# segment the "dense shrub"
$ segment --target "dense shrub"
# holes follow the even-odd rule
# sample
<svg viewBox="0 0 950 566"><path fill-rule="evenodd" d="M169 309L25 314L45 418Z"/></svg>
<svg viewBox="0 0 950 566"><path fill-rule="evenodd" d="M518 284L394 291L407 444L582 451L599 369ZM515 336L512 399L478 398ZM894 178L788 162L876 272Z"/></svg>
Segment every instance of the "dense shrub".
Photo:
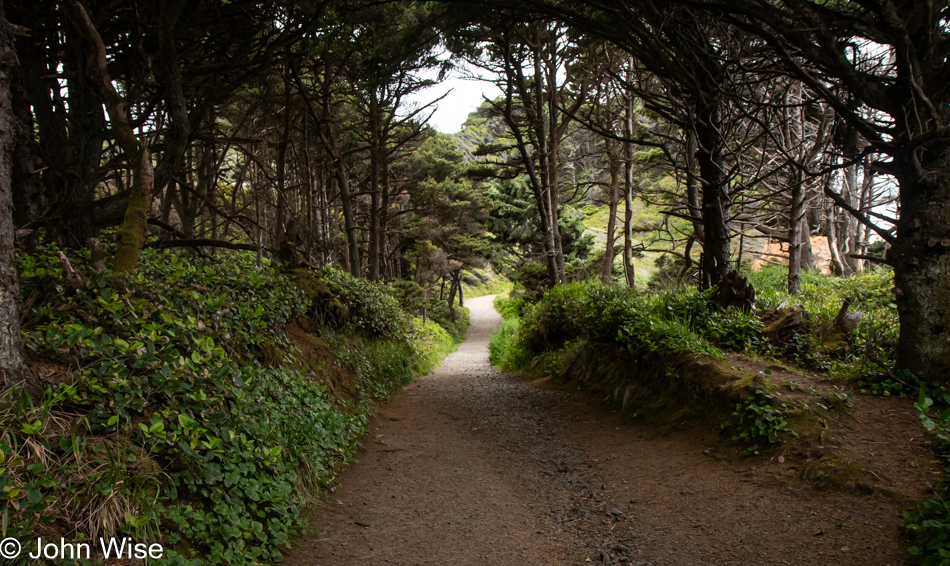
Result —
<svg viewBox="0 0 950 566"><path fill-rule="evenodd" d="M348 307L348 323L369 338L383 337L384 336L404 340L409 336L409 317L391 292L385 285L355 278L331 265L317 272L319 279L327 284Z"/></svg>
<svg viewBox="0 0 950 566"><path fill-rule="evenodd" d="M281 559L281 548L301 526L300 510L308 494L332 478L335 468L350 455L367 422L366 405L359 399L378 398L411 379L413 368L430 369L452 344L442 328L411 319L386 289L328 268L318 274L346 304L348 317L341 332L323 328L324 338L336 346L327 362L357 373L358 399L347 402L333 398L320 380L301 372L283 329L291 319L308 313L307 297L295 287L296 280L255 266L249 254L228 254L225 261L204 260L165 252L145 252L137 276L115 277L85 269L81 257L72 260L89 284L79 289L64 282L52 248L20 259L22 288L30 310L24 325L28 350L70 373L37 404L12 390L0 405L0 469L2 536L29 535L38 520L60 519L87 536L127 535L166 542L167 563L255 564Z"/></svg>
<svg viewBox="0 0 950 566"><path fill-rule="evenodd" d="M455 306L453 313L444 301L439 301L432 306L427 312L428 318L444 329L454 338L459 340L463 339L470 326L470 316L468 308Z"/></svg>
<svg viewBox="0 0 950 566"><path fill-rule="evenodd" d="M510 298L504 295L500 295L494 298L494 307L504 319L519 317L523 315L526 307L531 305L523 299Z"/></svg>
<svg viewBox="0 0 950 566"><path fill-rule="evenodd" d="M679 320L687 324L689 328L716 346L740 352L750 350L756 350L764 348L766 344L761 332L762 324L754 315L735 309L724 309L717 303L711 299L713 290L701 291L694 287L679 287L657 295L658 307L656 311L660 316L672 320Z"/></svg>
<svg viewBox="0 0 950 566"><path fill-rule="evenodd" d="M520 322L519 318L508 318L502 322L496 330L491 334L488 347L490 362L496 366L509 371L516 371L524 368L530 361L530 356L522 349L515 346L512 341L517 335Z"/></svg>
<svg viewBox="0 0 950 566"><path fill-rule="evenodd" d="M846 298L851 300L850 312L861 312L863 317L857 329L847 337L847 344L830 352L818 351L825 345L815 336L802 336L791 347L787 355L814 360L819 366L835 368L838 363L854 363L860 371L873 371L879 368L892 366L895 360L899 325L893 293L893 272L888 269L875 269L865 274L843 277L830 276L811 271L803 273L802 288L798 296L792 297L785 292L787 269L781 266L768 266L760 271L746 273L756 290L760 307L764 309L786 304L801 304L811 315L812 331L836 316Z"/></svg>
<svg viewBox="0 0 950 566"><path fill-rule="evenodd" d="M412 321L412 343L415 351L414 355L417 361L416 371L423 375L429 374L451 351L456 343L452 336L441 326L432 321L424 322L415 317Z"/></svg>
<svg viewBox="0 0 950 566"><path fill-rule="evenodd" d="M809 315L810 326L774 346L767 342L757 314L722 308L712 299L712 290L701 291L692 286L673 286L658 292L633 291L621 285L571 284L556 287L532 303L526 295L498 302L502 314L522 316L523 335L510 343L535 352L550 351L586 332L597 340L610 340L625 326L638 329L633 334L651 334L650 327L669 326L657 336L676 335L699 338L700 349L710 346L741 352L756 352L784 358L801 365L843 376L855 376L893 367L898 336L898 321L892 293L893 282L891 271L878 270L862 275L845 278L804 272L802 291L793 298L785 292L787 269L780 266L771 266L748 275L757 291L759 314L773 307L801 305ZM837 315L846 299L850 301L850 312L861 312L862 318L856 330L845 336L819 335L818 329ZM680 325L686 326L687 334L681 333Z"/></svg>
<svg viewBox="0 0 950 566"><path fill-rule="evenodd" d="M633 353L652 352L673 353L683 349L715 355L721 354L690 328L687 320L680 316L655 296L640 293L621 285L604 286L597 283L573 283L555 287L548 293L521 318L517 337L509 343L511 347L523 349L528 354L536 355L556 350L575 338L582 336L594 342L622 344Z"/></svg>

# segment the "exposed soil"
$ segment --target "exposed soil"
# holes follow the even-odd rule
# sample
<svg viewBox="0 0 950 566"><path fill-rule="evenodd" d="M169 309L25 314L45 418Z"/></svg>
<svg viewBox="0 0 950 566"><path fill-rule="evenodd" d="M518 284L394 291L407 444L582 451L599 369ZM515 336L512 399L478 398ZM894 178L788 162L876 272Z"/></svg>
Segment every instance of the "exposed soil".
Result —
<svg viewBox="0 0 950 566"><path fill-rule="evenodd" d="M902 564L911 562L902 542L902 515L912 501L927 494L930 467L926 441L908 400L855 397L852 418L842 418L816 440L767 459L737 461L716 456L719 437L706 429L660 430L617 415L585 396L541 380L530 382L490 367L486 349L489 333L500 321L489 296L468 300L473 323L466 342L434 373L405 388L382 407L355 461L346 468L326 499L316 504L311 520L316 536L302 539L284 560L286 565L331 566L355 564L444 565L568 565L593 563L655 565L722 564ZM839 466L852 465L859 479L842 487L808 480L813 469L832 460ZM771 377L777 382L799 380L802 387L821 385L819 377L790 374ZM734 360L753 369L762 362Z"/></svg>

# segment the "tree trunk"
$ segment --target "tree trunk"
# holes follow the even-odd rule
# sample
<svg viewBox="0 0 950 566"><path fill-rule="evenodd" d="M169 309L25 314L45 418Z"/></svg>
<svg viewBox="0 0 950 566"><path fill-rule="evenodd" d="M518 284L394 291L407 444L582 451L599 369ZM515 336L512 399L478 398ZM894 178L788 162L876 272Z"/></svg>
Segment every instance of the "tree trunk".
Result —
<svg viewBox="0 0 950 566"><path fill-rule="evenodd" d="M16 64L16 57L13 47L10 29L0 1L0 377L5 387L21 384L35 397L42 389L24 356L20 326L20 298L17 273L14 260L14 244L15 230L13 222L12 197L12 162L17 122L13 112L10 79Z"/></svg>
<svg viewBox="0 0 950 566"><path fill-rule="evenodd" d="M355 215L353 209L353 201L349 186L347 174L344 161L340 157L335 164L335 172L338 182L338 188L340 192L344 221L345 238L347 244L350 272L355 278L362 278L362 271L357 229Z"/></svg>
<svg viewBox="0 0 950 566"><path fill-rule="evenodd" d="M390 190L390 155L384 155L382 175L381 198L379 217L378 239L381 257L380 260L381 268L385 271L388 265L390 267L388 278L395 278L395 274L392 271L393 266L386 252L388 240L387 235L387 228L389 220Z"/></svg>
<svg viewBox="0 0 950 566"><path fill-rule="evenodd" d="M854 231L857 227L856 221L851 216L847 216L839 220L839 230L837 234L837 240L839 252L844 267L846 276L852 274L855 269L855 259L849 256L851 238ZM850 204L854 205L853 195L855 194L857 186L857 165L850 165L844 169L841 197ZM852 155L852 152L856 152L856 141L852 140L845 149L850 153L845 155Z"/></svg>
<svg viewBox="0 0 950 566"><path fill-rule="evenodd" d="M275 220L273 228L274 241L278 242L283 238L287 216L287 199L286 190L287 182L287 170L286 166L287 156L287 149L290 142L291 117L290 66L289 59L290 53L289 48L285 48L283 78L284 98L281 135L277 150L277 172Z"/></svg>
<svg viewBox="0 0 950 566"><path fill-rule="evenodd" d="M837 209L835 204L826 196L822 196L826 212L825 231L825 235L827 238L829 250L831 258L831 270L833 274L840 277L844 275L845 268L840 256L840 254L837 237ZM825 181L825 186L822 193L824 195L826 190L830 188L833 182L833 178L830 174Z"/></svg>
<svg viewBox="0 0 950 566"><path fill-rule="evenodd" d="M789 213L789 228L788 232L789 254L789 261L787 281L787 287L789 295L796 295L801 289L801 271L802 227L805 209L804 202L805 191L801 171L796 168L792 183L791 202Z"/></svg>
<svg viewBox="0 0 950 566"><path fill-rule="evenodd" d="M369 112L370 144L370 201L368 256L369 280L374 281L380 280L380 225L379 221L380 207L380 169L381 155L380 146L382 142L380 128L381 117L377 94L374 90L370 95Z"/></svg>
<svg viewBox="0 0 950 566"><path fill-rule="evenodd" d="M809 216L806 212L802 219L802 224L800 232L801 236L801 268L806 271L811 271L815 269L815 260L811 240L811 228L809 222Z"/></svg>
<svg viewBox="0 0 950 566"><path fill-rule="evenodd" d="M509 75L509 84L505 91L506 96L504 114L506 123L514 136L516 141L516 145L527 173L539 216L540 229L542 234L541 245L549 280L551 285L557 284L558 276L557 266L554 255L553 233L550 226L551 220L544 191L544 184L539 175L538 169L544 169L535 167L532 157L528 151L528 144L523 135L520 124L516 121L512 107L513 92L514 88L511 84L514 80L514 73L508 66Z"/></svg>
<svg viewBox="0 0 950 566"><path fill-rule="evenodd" d="M145 242L148 214L154 179L154 172L150 153L146 145L137 138L129 120L128 103L116 90L107 68L106 51L102 40L83 6L76 0L65 0L71 21L84 39L87 62L87 70L91 83L105 103L117 141L124 151L133 170L128 206L122 223L116 233L117 245L112 273L136 273L138 259Z"/></svg>
<svg viewBox="0 0 950 566"><path fill-rule="evenodd" d="M609 204L609 214L607 230L607 236L602 274L601 279L603 284L606 285L610 283L614 256L614 235L615 231L619 192L619 178L620 160L614 155L609 155L609 162L610 187ZM608 147L606 151L610 152L612 148Z"/></svg>
<svg viewBox="0 0 950 566"><path fill-rule="evenodd" d="M100 99L91 88L86 75L86 64L78 34L71 26L56 31L33 28L30 35L18 38L16 49L20 59L20 74L22 85L32 107L38 140L45 167L42 178L47 206L53 207L43 220L50 237L71 248L84 246L87 238L96 235L98 229L93 218L93 205L105 133L105 123ZM60 61L51 59L50 52L61 52L67 55ZM66 76L66 97L58 81L58 75ZM49 51L42 49L40 45L49 45Z"/></svg>
<svg viewBox="0 0 950 566"><path fill-rule="evenodd" d="M155 169L155 192L161 191L170 182L181 167L188 145L191 129L187 103L183 88L177 48L177 23L185 4L184 0L165 0L159 12L159 55L155 66L156 76L161 87L162 97L168 113L168 127L163 137L164 147L161 157Z"/></svg>
<svg viewBox="0 0 950 566"><path fill-rule="evenodd" d="M704 246L705 238L705 232L703 226L703 214L699 178L698 180L696 157L698 149L695 130L690 129L686 134L686 145L685 168L687 201L689 212L693 225L695 240Z"/></svg>
<svg viewBox="0 0 950 566"><path fill-rule="evenodd" d="M904 164L904 171L898 177L900 185L900 217L898 222L897 241L888 255L893 264L896 301L900 324L897 358L897 366L950 385L950 157L943 156L919 167L928 174L918 176L916 163Z"/></svg>
<svg viewBox="0 0 950 566"><path fill-rule="evenodd" d="M461 294L461 270L452 273L452 278L450 284L450 289L448 299L448 305L450 312L450 318L454 321L456 317L456 313L454 305L455 298L457 290ZM443 288L444 286L444 280L443 282Z"/></svg>
<svg viewBox="0 0 950 566"><path fill-rule="evenodd" d="M696 156L700 174L704 236L703 243L703 288L715 286L731 270L730 232L729 227L730 203L724 153L724 139L721 131L722 123L722 111L720 101L715 97L710 101L700 102L698 106L696 129L697 151Z"/></svg>
<svg viewBox="0 0 950 566"><path fill-rule="evenodd" d="M548 40L549 46L545 63L544 74L547 85L545 97L539 97L539 100L546 100L547 110L547 163L548 167L547 184L555 258L555 265L558 277L557 283L566 283L566 272L562 238L560 233L558 208L560 196L559 183L560 164L559 157L559 149L563 128L559 126L558 117L561 113L559 106L559 100L557 84L557 75L558 69L554 54L557 50L557 35L551 34ZM566 115L565 120L570 118Z"/></svg>
<svg viewBox="0 0 950 566"><path fill-rule="evenodd" d="M11 95L12 111L15 120L13 124L16 141L13 148L12 165L13 212L15 225L19 227L37 219L41 215L43 204L43 188L40 175L37 171L37 163L31 144L34 134L34 125L29 98L17 79L11 78L9 86ZM31 236L31 248L38 244L38 237ZM12 71L15 78L19 72Z"/></svg>
<svg viewBox="0 0 950 566"><path fill-rule="evenodd" d="M633 175L633 145L629 142L624 142L624 187L625 203L624 236L623 269L627 285L632 288L636 285L633 261L633 228L632 224L633 208L633 192L634 188ZM634 100L632 94L628 93L625 110L624 134L627 139L632 139L633 133Z"/></svg>
<svg viewBox="0 0 950 566"><path fill-rule="evenodd" d="M345 163L337 144L336 133L330 120L329 98L325 98L323 108L323 127L321 131L321 140L333 163L334 175L337 181L337 187L339 191L344 223L344 234L347 246L347 256L349 271L355 278L362 278L362 268L360 256L357 228L353 205L353 198L350 190L348 176Z"/></svg>

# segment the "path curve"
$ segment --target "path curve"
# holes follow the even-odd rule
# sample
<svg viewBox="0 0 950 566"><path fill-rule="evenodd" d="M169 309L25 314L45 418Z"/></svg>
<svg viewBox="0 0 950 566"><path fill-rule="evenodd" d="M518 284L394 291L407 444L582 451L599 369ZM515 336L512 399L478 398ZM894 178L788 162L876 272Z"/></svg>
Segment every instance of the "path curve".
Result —
<svg viewBox="0 0 950 566"><path fill-rule="evenodd" d="M642 425L624 423L601 406L541 382L530 383L490 367L487 351L488 336L501 320L488 296L467 301L473 323L466 340L436 371L403 389L382 407L354 462L348 466L327 498L316 504L311 522L317 536L301 540L283 561L289 566L397 565L567 565L596 563L647 566L701 564L903 564L906 556L897 526L907 503L882 497L796 492L755 466L730 464L704 456L701 437L690 431L661 435Z"/></svg>

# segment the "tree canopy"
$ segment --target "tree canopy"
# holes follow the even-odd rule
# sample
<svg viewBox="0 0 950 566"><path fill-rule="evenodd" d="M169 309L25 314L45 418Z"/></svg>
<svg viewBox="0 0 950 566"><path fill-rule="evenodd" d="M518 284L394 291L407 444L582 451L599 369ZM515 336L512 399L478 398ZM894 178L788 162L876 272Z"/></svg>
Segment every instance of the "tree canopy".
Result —
<svg viewBox="0 0 950 566"><path fill-rule="evenodd" d="M493 264L498 271L535 274L540 291L580 278L618 279L634 287L636 255L661 252L672 278L715 287L748 258L749 241L776 241L789 262L788 290L799 291L802 270L814 267L812 236L826 236L834 273L845 275L883 264L895 270L895 302L901 321L897 366L939 378L950 374L950 106L947 5L922 0L833 2L802 0L669 0L380 3L362 0L187 2L7 1L2 24L10 73L0 88L4 112L0 237L3 285L4 358L16 359L16 280L11 278L14 242L24 254L43 241L74 249L88 247L116 273L135 273L141 249L182 247L204 255L226 248L257 251L258 261L316 268L333 265L371 281L412 282L426 298L439 283L441 300L452 303L466 271ZM439 134L425 124L434 106L409 102L439 76L473 67L498 85L503 95L483 103L457 135ZM596 242L582 220L599 206L607 210ZM6 371L14 382L23 365L14 361Z"/></svg>

